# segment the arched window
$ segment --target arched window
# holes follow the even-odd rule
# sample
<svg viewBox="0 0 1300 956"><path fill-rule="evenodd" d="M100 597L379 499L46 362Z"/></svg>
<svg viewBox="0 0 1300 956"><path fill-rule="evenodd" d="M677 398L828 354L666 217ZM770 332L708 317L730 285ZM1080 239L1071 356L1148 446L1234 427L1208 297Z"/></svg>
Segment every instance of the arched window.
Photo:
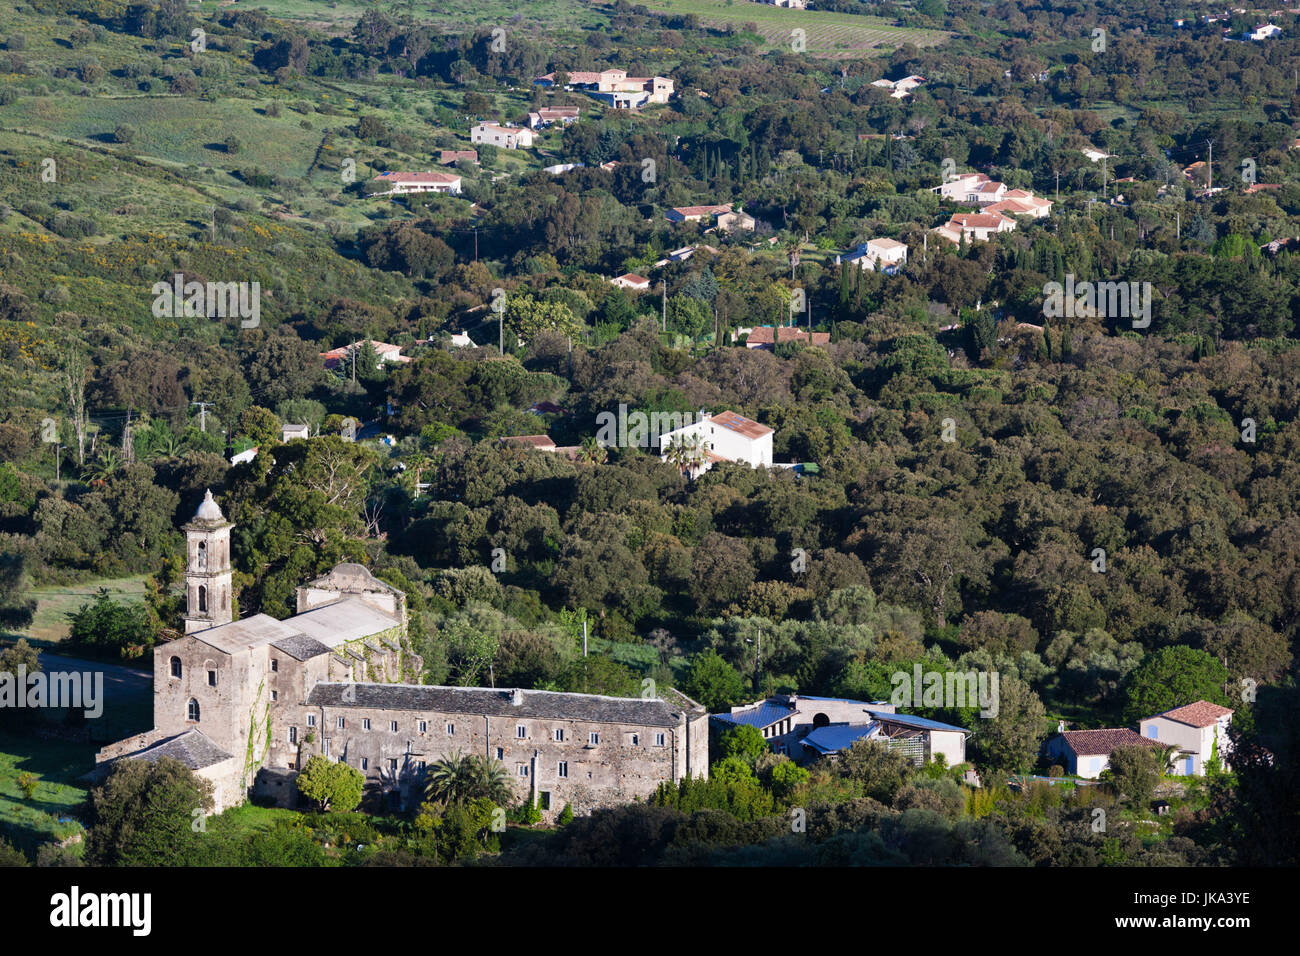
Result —
<svg viewBox="0 0 1300 956"><path fill-rule="evenodd" d="M170 670L172 678L182 678L182 663L180 658L174 656L170 658Z"/></svg>
<svg viewBox="0 0 1300 956"><path fill-rule="evenodd" d="M194 722L200 722L200 707L198 701L193 698L189 700L187 708L187 720Z"/></svg>
<svg viewBox="0 0 1300 956"><path fill-rule="evenodd" d="M208 560L206 542L199 541L197 551L197 568L202 571L207 569Z"/></svg>
<svg viewBox="0 0 1300 956"><path fill-rule="evenodd" d="M814 715L813 724L814 728L828 726L830 722L828 716L823 713L818 713Z"/></svg>
<svg viewBox="0 0 1300 956"><path fill-rule="evenodd" d="M201 612L207 612L207 594L206 587L201 585L198 589L198 610Z"/></svg>

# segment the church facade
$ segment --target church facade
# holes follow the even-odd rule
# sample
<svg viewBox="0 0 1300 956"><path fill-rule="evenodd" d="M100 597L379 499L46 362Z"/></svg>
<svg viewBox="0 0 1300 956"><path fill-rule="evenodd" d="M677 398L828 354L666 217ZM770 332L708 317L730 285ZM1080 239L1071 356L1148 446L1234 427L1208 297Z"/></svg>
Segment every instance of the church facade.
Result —
<svg viewBox="0 0 1300 956"><path fill-rule="evenodd" d="M419 804L430 764L453 753L477 754L504 765L518 802L531 801L549 819L569 803L578 814L648 796L661 782L708 774L708 713L686 697L640 699L516 689L440 687L419 684L424 663L408 643L405 595L356 564L345 563L296 589L296 615L281 621L262 613L234 622L231 598L230 525L209 491L191 522L184 526L187 542L185 636L154 648L154 729L102 748L96 760L103 769L117 760L174 757L213 783L217 812L243 802L251 792L285 806L295 805L294 776L309 758L317 754L353 765L394 810Z"/></svg>

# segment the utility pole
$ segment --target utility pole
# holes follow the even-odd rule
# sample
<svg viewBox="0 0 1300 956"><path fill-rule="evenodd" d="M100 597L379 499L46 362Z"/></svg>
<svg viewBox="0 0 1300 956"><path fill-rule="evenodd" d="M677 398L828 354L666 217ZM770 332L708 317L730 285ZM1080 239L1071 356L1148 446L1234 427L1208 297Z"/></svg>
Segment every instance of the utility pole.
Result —
<svg viewBox="0 0 1300 956"><path fill-rule="evenodd" d="M358 348L355 344L351 350L352 366L352 376L351 374L352 381L355 385L356 379L356 357Z"/></svg>
<svg viewBox="0 0 1300 956"><path fill-rule="evenodd" d="M666 279L664 279L662 283L662 318L661 331L666 332Z"/></svg>
<svg viewBox="0 0 1300 956"><path fill-rule="evenodd" d="M1059 170L1054 170L1055 180L1055 200L1058 205L1060 201L1059 196Z"/></svg>
<svg viewBox="0 0 1300 956"><path fill-rule="evenodd" d="M54 447L55 459L56 485L60 479L60 470L62 445L56 443Z"/></svg>
<svg viewBox="0 0 1300 956"><path fill-rule="evenodd" d="M200 424L201 432L206 432L206 409L209 407L213 407L215 403L210 403L198 401L189 403L192 405L196 405L200 407Z"/></svg>
<svg viewBox="0 0 1300 956"><path fill-rule="evenodd" d="M588 625L586 620L584 617L583 624L583 656L585 659L588 655Z"/></svg>
<svg viewBox="0 0 1300 956"><path fill-rule="evenodd" d="M215 204L211 209L210 232L211 242L215 244Z"/></svg>
<svg viewBox="0 0 1300 956"><path fill-rule="evenodd" d="M498 313L499 335L499 354L504 356L503 320L504 310Z"/></svg>
<svg viewBox="0 0 1300 956"><path fill-rule="evenodd" d="M1213 147L1214 143L1211 139L1209 142L1208 163L1207 162L1208 176L1207 192L1212 193L1213 169Z"/></svg>

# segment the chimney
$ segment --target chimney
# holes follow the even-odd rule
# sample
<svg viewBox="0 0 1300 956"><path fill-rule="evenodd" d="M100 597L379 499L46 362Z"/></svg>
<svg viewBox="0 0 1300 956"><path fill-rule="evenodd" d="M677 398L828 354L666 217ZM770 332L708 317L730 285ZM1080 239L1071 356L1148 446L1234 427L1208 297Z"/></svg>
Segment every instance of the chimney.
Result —
<svg viewBox="0 0 1300 956"><path fill-rule="evenodd" d="M1058 720L1058 733L1062 733L1066 732L1066 726L1064 720Z"/></svg>
<svg viewBox="0 0 1300 956"><path fill-rule="evenodd" d="M512 706L518 707L523 704L523 693L521 689L514 689L511 693L511 702Z"/></svg>

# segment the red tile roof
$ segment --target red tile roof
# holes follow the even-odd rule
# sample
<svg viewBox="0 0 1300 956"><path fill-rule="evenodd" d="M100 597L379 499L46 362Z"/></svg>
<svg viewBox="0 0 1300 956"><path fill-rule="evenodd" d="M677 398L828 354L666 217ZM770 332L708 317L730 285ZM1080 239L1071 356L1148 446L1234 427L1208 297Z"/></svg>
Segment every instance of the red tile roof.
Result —
<svg viewBox="0 0 1300 956"><path fill-rule="evenodd" d="M808 342L809 334L806 330L794 327L785 326L779 327L761 326L753 329L748 336L747 344L771 345L780 342ZM813 332L811 342L815 345L829 344L830 334L823 332Z"/></svg>
<svg viewBox="0 0 1300 956"><path fill-rule="evenodd" d="M1217 722L1219 718L1233 714L1233 710L1228 708L1201 700L1155 716L1167 718L1193 727L1202 728L1210 726Z"/></svg>
<svg viewBox="0 0 1300 956"><path fill-rule="evenodd" d="M500 439L501 443L507 443L527 445L535 448L547 450L554 450L556 446L553 440L547 435L525 435L521 436L505 436Z"/></svg>
<svg viewBox="0 0 1300 956"><path fill-rule="evenodd" d="M774 433L772 429L738 414L733 411L728 410L710 417L710 422L715 425L726 428L750 439L756 439Z"/></svg>
<svg viewBox="0 0 1300 956"><path fill-rule="evenodd" d="M384 172L374 177L375 180L398 183L431 183L448 185L461 181L461 176L454 174L439 172Z"/></svg>
<svg viewBox="0 0 1300 956"><path fill-rule="evenodd" d="M1136 745L1159 746L1159 742L1143 737L1131 728L1113 728L1092 730L1068 731L1061 735L1069 747L1077 756L1109 756L1116 747Z"/></svg>

